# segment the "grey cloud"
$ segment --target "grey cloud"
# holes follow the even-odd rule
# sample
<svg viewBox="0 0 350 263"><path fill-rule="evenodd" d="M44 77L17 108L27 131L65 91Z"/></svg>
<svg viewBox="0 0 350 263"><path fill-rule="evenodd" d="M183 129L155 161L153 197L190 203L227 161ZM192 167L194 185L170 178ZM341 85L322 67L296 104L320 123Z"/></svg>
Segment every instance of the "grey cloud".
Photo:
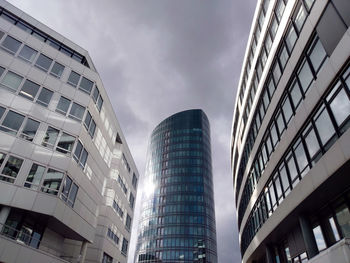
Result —
<svg viewBox="0 0 350 263"><path fill-rule="evenodd" d="M218 1L208 0L151 0L137 1L131 0L121 1L104 0L100 1L86 0L66 1L60 0L52 1L40 0L33 1L9 0L36 18L88 50L100 74L139 169L141 175L144 171L148 137L155 125L168 116L178 111L191 108L202 108L207 114L211 123L213 161L219 261L223 263L240 261L237 229L235 216L229 153L230 133L236 89L256 1L252 0L222 0ZM134 232L130 248L132 254L136 236ZM133 259L131 255L129 262Z"/></svg>

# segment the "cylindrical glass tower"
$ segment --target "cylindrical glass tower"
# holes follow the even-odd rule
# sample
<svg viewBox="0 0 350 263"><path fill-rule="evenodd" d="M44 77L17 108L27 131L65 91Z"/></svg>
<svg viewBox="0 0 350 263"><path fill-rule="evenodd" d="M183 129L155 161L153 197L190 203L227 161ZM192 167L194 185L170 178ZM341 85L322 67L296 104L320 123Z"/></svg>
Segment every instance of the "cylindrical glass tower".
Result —
<svg viewBox="0 0 350 263"><path fill-rule="evenodd" d="M208 118L202 110L197 109L184 111L173 115L161 122L152 133L148 151L146 171L144 180L145 188L142 199L142 210L138 235L138 240L135 257L135 262L203 262L217 263L216 233L211 158L210 131Z"/></svg>

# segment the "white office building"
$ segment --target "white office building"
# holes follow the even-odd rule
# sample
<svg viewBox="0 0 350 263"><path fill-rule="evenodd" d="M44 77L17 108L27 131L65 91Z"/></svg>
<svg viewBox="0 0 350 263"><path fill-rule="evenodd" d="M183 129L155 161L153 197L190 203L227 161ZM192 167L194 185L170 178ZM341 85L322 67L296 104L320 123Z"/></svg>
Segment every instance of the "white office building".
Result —
<svg viewBox="0 0 350 263"><path fill-rule="evenodd" d="M348 263L350 259L350 131L350 27L350 0L258 0L243 64L235 105L232 129L231 152L231 162L237 214L242 262L271 263L311 262L324 263Z"/></svg>
<svg viewBox="0 0 350 263"><path fill-rule="evenodd" d="M134 162L102 82L87 51L72 42L7 2L0 0L0 262L12 263L65 262L84 262L123 263L127 262L127 257L137 184L139 176Z"/></svg>

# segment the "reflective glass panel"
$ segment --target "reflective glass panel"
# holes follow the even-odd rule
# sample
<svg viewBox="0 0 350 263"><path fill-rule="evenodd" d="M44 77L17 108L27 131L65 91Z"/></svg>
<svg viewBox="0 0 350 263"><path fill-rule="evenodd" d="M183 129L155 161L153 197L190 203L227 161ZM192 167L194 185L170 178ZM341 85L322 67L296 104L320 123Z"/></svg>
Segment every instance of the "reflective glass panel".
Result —
<svg viewBox="0 0 350 263"><path fill-rule="evenodd" d="M71 71L71 73L68 79L68 83L75 87L76 87L79 81L80 77L81 76L77 73L73 71Z"/></svg>
<svg viewBox="0 0 350 263"><path fill-rule="evenodd" d="M67 201L70 189L72 184L72 181L67 175L63 183L63 186L61 196L61 198L65 201Z"/></svg>
<svg viewBox="0 0 350 263"><path fill-rule="evenodd" d="M287 49L283 44L283 48L281 50L279 54L279 58L280 64L282 68L283 69L284 69L286 65L289 58L289 55L287 51Z"/></svg>
<svg viewBox="0 0 350 263"><path fill-rule="evenodd" d="M289 172L293 187L297 184L298 180L297 181L298 175L298 174L294 159L292 155L290 153L289 156L287 158L287 163Z"/></svg>
<svg viewBox="0 0 350 263"><path fill-rule="evenodd" d="M10 156L4 168L3 169L2 174L6 176L0 176L0 180L1 180L12 183L14 182L14 178L16 178L18 174L20 169L23 162L23 159L17 158L13 156Z"/></svg>
<svg viewBox="0 0 350 263"><path fill-rule="evenodd" d="M284 115L285 119L287 123L288 124L291 119L293 115L293 113L290 102L288 98L288 96L283 103L282 108Z"/></svg>
<svg viewBox="0 0 350 263"><path fill-rule="evenodd" d="M15 92L17 91L21 83L23 78L20 76L10 71L8 71L4 77L1 82L2 86L3 86L10 89L10 91Z"/></svg>
<svg viewBox="0 0 350 263"><path fill-rule="evenodd" d="M24 118L24 116L15 112L11 111L9 111L3 121L0 127L0 130L13 134L17 134L17 133L23 122Z"/></svg>
<svg viewBox="0 0 350 263"><path fill-rule="evenodd" d="M1 46L7 51L12 54L15 54L18 50L22 43L19 41L9 36L6 36L6 37L2 43Z"/></svg>
<svg viewBox="0 0 350 263"><path fill-rule="evenodd" d="M85 112L85 108L82 106L74 102L72 105L69 115L69 117L70 117L79 121L81 121Z"/></svg>
<svg viewBox="0 0 350 263"><path fill-rule="evenodd" d="M297 40L297 38L298 38L294 28L292 24L291 24L289 28L285 38L287 47L290 53L291 53L292 50Z"/></svg>
<svg viewBox="0 0 350 263"><path fill-rule="evenodd" d="M21 50L18 56L23 59L31 63L32 61L33 63L35 56L36 58L37 51L26 45L21 49Z"/></svg>
<svg viewBox="0 0 350 263"><path fill-rule="evenodd" d="M50 168L45 175L43 183L41 190L42 191L50 194L57 195L59 189L63 178L63 173Z"/></svg>
<svg viewBox="0 0 350 263"><path fill-rule="evenodd" d="M50 74L58 78L60 78L61 77L64 70L64 66L60 64L57 62L55 62L50 72Z"/></svg>
<svg viewBox="0 0 350 263"><path fill-rule="evenodd" d="M43 141L42 145L52 148L55 144L56 143L59 132L60 131L54 128L49 126L47 130L44 138Z"/></svg>
<svg viewBox="0 0 350 263"><path fill-rule="evenodd" d="M40 87L39 85L31 81L27 80L26 80L23 85L19 94L24 97L30 100L34 100L35 96L36 96L38 91Z"/></svg>
<svg viewBox="0 0 350 263"><path fill-rule="evenodd" d="M68 203L71 207L72 206L74 205L78 190L78 186L74 183L73 184L70 191L68 199Z"/></svg>
<svg viewBox="0 0 350 263"><path fill-rule="evenodd" d="M316 153L319 151L320 147L314 130L311 125L310 127L306 129L306 131L303 136L304 136L306 145L309 153L310 158L313 159Z"/></svg>
<svg viewBox="0 0 350 263"><path fill-rule="evenodd" d="M56 150L63 153L69 153L72 151L75 141L75 137L72 136L68 134L64 133L62 133L62 134L57 145L57 146Z"/></svg>
<svg viewBox="0 0 350 263"><path fill-rule="evenodd" d="M300 4L300 6L298 8L297 14L294 20L295 25L298 32L300 32L303 26L307 16L306 10L304 8L302 4Z"/></svg>
<svg viewBox="0 0 350 263"><path fill-rule="evenodd" d="M52 91L45 88L42 88L41 92L40 93L36 102L37 103L45 107L47 107L49 104L51 100L53 93Z"/></svg>
<svg viewBox="0 0 350 263"><path fill-rule="evenodd" d="M36 134L38 128L40 124L39 122L32 119L28 118L24 127L22 131L21 137L29 141L33 141L34 138Z"/></svg>
<svg viewBox="0 0 350 263"><path fill-rule="evenodd" d="M326 110L323 106L319 111L315 118L315 125L316 127L322 143L324 146L335 133L335 131L330 118L327 111Z"/></svg>
<svg viewBox="0 0 350 263"><path fill-rule="evenodd" d="M316 73L320 70L321 66L327 55L320 40L318 39L316 39L316 43L312 46L313 49L309 51L309 57L311 61L311 63Z"/></svg>
<svg viewBox="0 0 350 263"><path fill-rule="evenodd" d="M56 111L65 115L67 112L71 102L70 100L66 98L61 96L57 106Z"/></svg>
<svg viewBox="0 0 350 263"><path fill-rule="evenodd" d="M302 95L299 84L297 81L298 80L294 80L290 89L290 93L293 103L295 109L297 109L302 99Z"/></svg>
<svg viewBox="0 0 350 263"><path fill-rule="evenodd" d="M279 169L279 171L281 179L282 185L285 195L286 197L290 191L290 185L288 175L285 167L284 164L282 164Z"/></svg>
<svg viewBox="0 0 350 263"><path fill-rule="evenodd" d="M350 102L349 98L344 89L341 89L331 102L330 101L330 106L334 117L336 121L338 126L341 126L343 122L347 119L350 114Z"/></svg>
<svg viewBox="0 0 350 263"><path fill-rule="evenodd" d="M51 65L53 60L50 58L42 54L40 54L37 60L35 65L39 68L46 72L47 72Z"/></svg>
<svg viewBox="0 0 350 263"><path fill-rule="evenodd" d="M93 82L88 79L84 77L83 77L80 83L79 88L81 90L89 94L90 94L93 86Z"/></svg>
<svg viewBox="0 0 350 263"><path fill-rule="evenodd" d="M321 227L319 225L314 228L313 227L313 232L316 242L318 250L321 251L327 248L322 232Z"/></svg>
<svg viewBox="0 0 350 263"><path fill-rule="evenodd" d="M310 67L306 60L305 59L300 69L297 74L299 79L302 90L306 93L309 87L313 80L313 75L311 71Z"/></svg>
<svg viewBox="0 0 350 263"><path fill-rule="evenodd" d="M38 189L38 185L39 186L43 175L45 171L45 167L37 164L33 163L28 175L25 183L24 186L29 188Z"/></svg>
<svg viewBox="0 0 350 263"><path fill-rule="evenodd" d="M308 162L304 149L303 145L300 140L299 140L293 148L294 148L294 152L299 169L300 172L302 176L308 171Z"/></svg>

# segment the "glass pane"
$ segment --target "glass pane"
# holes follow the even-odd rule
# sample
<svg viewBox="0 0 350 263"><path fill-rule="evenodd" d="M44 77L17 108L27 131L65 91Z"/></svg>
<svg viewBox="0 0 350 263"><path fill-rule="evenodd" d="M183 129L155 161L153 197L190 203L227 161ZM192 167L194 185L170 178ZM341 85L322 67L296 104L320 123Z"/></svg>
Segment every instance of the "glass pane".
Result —
<svg viewBox="0 0 350 263"><path fill-rule="evenodd" d="M42 88L42 89L38 97L37 102L39 104L45 107L47 107L49 104L51 100L53 93L53 92L45 88Z"/></svg>
<svg viewBox="0 0 350 263"><path fill-rule="evenodd" d="M92 117L89 111L88 111L85 118L84 122L84 126L86 127L87 130L89 128Z"/></svg>
<svg viewBox="0 0 350 263"><path fill-rule="evenodd" d="M100 94L97 104L97 107L100 112L102 107L103 103L103 100Z"/></svg>
<svg viewBox="0 0 350 263"><path fill-rule="evenodd" d="M63 153L69 153L72 151L75 141L75 137L72 136L68 134L64 133L63 133L60 138L59 142L58 142L56 150Z"/></svg>
<svg viewBox="0 0 350 263"><path fill-rule="evenodd" d="M326 111L324 107L322 107L316 116L315 121L316 128L318 132L323 146L324 146L335 133L335 131L330 118L327 111Z"/></svg>
<svg viewBox="0 0 350 263"><path fill-rule="evenodd" d="M277 20L275 16L273 16L270 27L270 31L272 39L274 39L278 28L278 24Z"/></svg>
<svg viewBox="0 0 350 263"><path fill-rule="evenodd" d="M269 96L266 90L263 95L263 99L265 107L266 111L268 107L270 102Z"/></svg>
<svg viewBox="0 0 350 263"><path fill-rule="evenodd" d="M94 120L92 120L89 130L89 135L90 133L91 137L93 137L96 129L96 124Z"/></svg>
<svg viewBox="0 0 350 263"><path fill-rule="evenodd" d="M74 159L78 162L78 161L80 158L83 147L80 141L79 140L75 149L74 155Z"/></svg>
<svg viewBox="0 0 350 263"><path fill-rule="evenodd" d="M18 174L20 169L23 162L23 160L19 158L13 157L15 156L10 156L2 172L2 174L10 177L16 178ZM10 182L14 182L14 180L12 179L1 176L1 178L0 179L6 181Z"/></svg>
<svg viewBox="0 0 350 263"><path fill-rule="evenodd" d="M292 157L291 153L287 159L287 163L289 172L293 187L297 184L298 180L297 181L298 175L297 169L296 167L293 156Z"/></svg>
<svg viewBox="0 0 350 263"><path fill-rule="evenodd" d="M70 100L64 97L60 97L60 99L57 106L56 111L57 111L65 115L67 112L71 102Z"/></svg>
<svg viewBox="0 0 350 263"><path fill-rule="evenodd" d="M282 108L287 125L291 119L293 115L293 113L290 102L288 98L287 97L283 103Z"/></svg>
<svg viewBox="0 0 350 263"><path fill-rule="evenodd" d="M310 10L314 1L315 0L304 0L305 5L308 11L309 10Z"/></svg>
<svg viewBox="0 0 350 263"><path fill-rule="evenodd" d="M268 87L269 93L271 96L272 97L274 93L275 89L275 86L272 78L271 75L270 75L268 83Z"/></svg>
<svg viewBox="0 0 350 263"><path fill-rule="evenodd" d="M344 89L341 89L340 91L333 100L330 104L330 107L334 117L339 127L340 126L343 125L342 124L347 118L350 114L350 103L349 98L346 93Z"/></svg>
<svg viewBox="0 0 350 263"><path fill-rule="evenodd" d="M269 53L272 45L272 41L270 35L271 34L266 34L265 43L265 47L268 53Z"/></svg>
<svg viewBox="0 0 350 263"><path fill-rule="evenodd" d="M280 21L282 17L284 11L285 5L283 0L278 0L278 3L276 4L275 11L276 15L278 19L278 21Z"/></svg>
<svg viewBox="0 0 350 263"><path fill-rule="evenodd" d="M86 162L88 157L88 155L87 151L83 148L83 151L80 159L80 163L82 167L85 167Z"/></svg>
<svg viewBox="0 0 350 263"><path fill-rule="evenodd" d="M279 79L280 79L281 75L282 74L279 66L277 62L277 60L274 66L273 73L273 75L275 83L278 83Z"/></svg>
<svg viewBox="0 0 350 263"><path fill-rule="evenodd" d="M286 36L285 38L287 46L288 49L291 54L291 52L296 42L297 38L298 38L294 28L292 24L291 24L288 31Z"/></svg>
<svg viewBox="0 0 350 263"><path fill-rule="evenodd" d="M57 193L60 187L63 176L63 173L55 170L53 169L48 169L43 182L43 186L41 190L46 193L57 195Z"/></svg>
<svg viewBox="0 0 350 263"><path fill-rule="evenodd" d="M52 148L55 144L58 136L59 130L58 130L54 128L49 126L47 130L44 138L43 141L42 145Z"/></svg>
<svg viewBox="0 0 350 263"><path fill-rule="evenodd" d="M318 39L316 39L316 44L313 46L312 44L312 50L308 52L308 54L315 72L317 73L320 69L323 62L327 55L320 40Z"/></svg>
<svg viewBox="0 0 350 263"><path fill-rule="evenodd" d="M295 109L297 109L302 99L302 95L299 84L296 79L294 81L290 89L290 93L293 103Z"/></svg>
<svg viewBox="0 0 350 263"><path fill-rule="evenodd" d="M270 129L271 133L272 143L274 147L277 145L278 141L278 136L275 124L273 123L271 127L271 131Z"/></svg>
<svg viewBox="0 0 350 263"><path fill-rule="evenodd" d="M323 250L327 248L323 235L321 229L321 228L319 225L314 228L313 227L313 231L317 246L319 251Z"/></svg>
<svg viewBox="0 0 350 263"><path fill-rule="evenodd" d="M12 134L16 134L21 126L23 122L24 118L24 116L15 112L11 111L9 111L3 121L2 126L1 124L0 130L11 133Z"/></svg>
<svg viewBox="0 0 350 263"><path fill-rule="evenodd" d="M27 140L32 141L35 136L40 123L37 121L33 120L29 118L28 118L26 123L22 131L21 137Z"/></svg>
<svg viewBox="0 0 350 263"><path fill-rule="evenodd" d="M285 129L285 125L282 112L279 112L277 115L277 125L280 137L281 137L281 136L283 133Z"/></svg>
<svg viewBox="0 0 350 263"><path fill-rule="evenodd" d="M40 54L37 60L35 65L39 68L46 72L47 72L50 67L53 60L50 58L42 54Z"/></svg>
<svg viewBox="0 0 350 263"><path fill-rule="evenodd" d="M84 91L89 94L90 94L93 86L93 82L89 80L84 77L83 77L80 83L80 89Z"/></svg>
<svg viewBox="0 0 350 263"><path fill-rule="evenodd" d="M275 176L274 179L276 189L276 193L279 200L283 197L282 194L282 189L280 180L278 176Z"/></svg>
<svg viewBox="0 0 350 263"><path fill-rule="evenodd" d="M61 77L64 70L64 66L60 64L57 62L55 62L51 70L50 74L55 76L59 78Z"/></svg>
<svg viewBox="0 0 350 263"><path fill-rule="evenodd" d="M273 207L277 206L276 205L276 199L277 201L275 194L274 188L272 184L270 182L269 189L270 195L272 206Z"/></svg>
<svg viewBox="0 0 350 263"><path fill-rule="evenodd" d="M75 87L76 87L79 81L80 77L81 76L77 73L73 71L72 71L68 79L68 83Z"/></svg>
<svg viewBox="0 0 350 263"><path fill-rule="evenodd" d="M69 117L73 117L71 118L81 121L85 112L85 108L82 106L74 102L71 108L69 115Z"/></svg>
<svg viewBox="0 0 350 263"><path fill-rule="evenodd" d="M40 183L45 170L45 167L34 163L33 164L29 173L27 177L26 182L24 186L29 188L38 189L37 187Z"/></svg>
<svg viewBox="0 0 350 263"><path fill-rule="evenodd" d="M10 71L8 71L6 75L4 77L1 83L4 86L10 89L11 91L16 92L21 83L23 78L20 76Z"/></svg>
<svg viewBox="0 0 350 263"><path fill-rule="evenodd" d="M70 193L69 192L68 203L71 207L72 206L74 205L78 190L78 186L77 185L73 183Z"/></svg>
<svg viewBox="0 0 350 263"><path fill-rule="evenodd" d="M336 218L341 230L342 231L343 237L350 237L350 215L349 210L345 204L344 204L337 208L336 209Z"/></svg>
<svg viewBox="0 0 350 263"><path fill-rule="evenodd" d="M0 152L0 166L1 166L6 156L6 155Z"/></svg>
<svg viewBox="0 0 350 263"><path fill-rule="evenodd" d="M313 159L316 153L319 151L320 147L318 142L317 139L314 129L310 126L307 130L304 135L305 139L305 142L311 159Z"/></svg>
<svg viewBox="0 0 350 263"><path fill-rule="evenodd" d="M290 191L290 185L288 175L285 167L283 163L279 169L279 171L281 179L282 185L285 195L286 197L287 195Z"/></svg>
<svg viewBox="0 0 350 263"><path fill-rule="evenodd" d="M31 100L35 100L34 99L40 87L39 85L31 81L27 80L26 80L23 85L21 90L19 94L24 97Z"/></svg>
<svg viewBox="0 0 350 263"><path fill-rule="evenodd" d="M19 54L19 57L29 62L33 62L35 57L36 57L37 51L26 45L21 49L21 50Z"/></svg>
<svg viewBox="0 0 350 263"><path fill-rule="evenodd" d="M297 144L292 148L294 148L294 152L299 169L300 172L302 176L308 171L308 162L304 149L303 145L300 140L299 142L295 143Z"/></svg>
<svg viewBox="0 0 350 263"><path fill-rule="evenodd" d="M99 91L97 87L96 86L93 92L93 95L92 96L95 103L97 102L99 95Z"/></svg>
<svg viewBox="0 0 350 263"><path fill-rule="evenodd" d="M0 106L0 119L1 119L4 112L5 112L5 108Z"/></svg>
<svg viewBox="0 0 350 263"><path fill-rule="evenodd" d="M70 189L72 184L72 181L67 175L64 181L62 190L61 197L64 201L67 201Z"/></svg>
<svg viewBox="0 0 350 263"><path fill-rule="evenodd" d="M303 26L307 16L306 10L304 8L302 4L301 3L297 12L297 14L294 20L297 31L300 32Z"/></svg>
<svg viewBox="0 0 350 263"><path fill-rule="evenodd" d="M334 237L337 242L338 240L339 242L340 238L335 222L333 217L331 217L330 216L329 221Z"/></svg>
<svg viewBox="0 0 350 263"><path fill-rule="evenodd" d="M298 76L302 90L304 91L304 95L308 89L310 85L313 80L313 76L310 68L309 65L305 59L304 61L301 68L298 72Z"/></svg>
<svg viewBox="0 0 350 263"><path fill-rule="evenodd" d="M289 58L289 53L288 55L287 49L284 45L283 47L279 54L279 58L280 64L283 70L285 68L285 64L286 65Z"/></svg>
<svg viewBox="0 0 350 263"><path fill-rule="evenodd" d="M9 36L6 36L6 37L2 43L3 44L1 44L4 49L12 54L15 54L18 50L20 46L22 43L19 41Z"/></svg>

